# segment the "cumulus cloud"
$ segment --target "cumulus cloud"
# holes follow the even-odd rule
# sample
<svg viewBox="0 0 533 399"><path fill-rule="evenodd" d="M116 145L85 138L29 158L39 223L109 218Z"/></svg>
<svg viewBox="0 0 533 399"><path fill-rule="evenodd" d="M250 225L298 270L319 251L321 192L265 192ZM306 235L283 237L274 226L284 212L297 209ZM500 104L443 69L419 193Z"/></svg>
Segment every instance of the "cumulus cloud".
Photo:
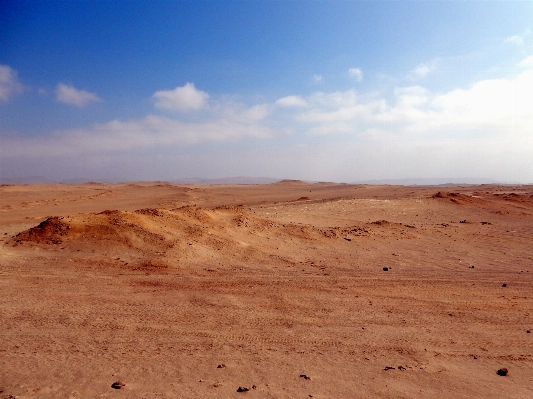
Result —
<svg viewBox="0 0 533 399"><path fill-rule="evenodd" d="M284 107L303 107L307 106L307 102L300 96L292 95L290 96L282 97L275 102L275 104Z"/></svg>
<svg viewBox="0 0 533 399"><path fill-rule="evenodd" d="M205 107L209 99L208 93L196 89L194 83L186 83L184 86L175 88L174 90L160 91L155 92L152 97L155 102L155 106L161 109L183 111L198 110Z"/></svg>
<svg viewBox="0 0 533 399"><path fill-rule="evenodd" d="M351 77L355 78L359 82L363 80L363 73L361 69L357 68L350 68L348 72Z"/></svg>
<svg viewBox="0 0 533 399"><path fill-rule="evenodd" d="M391 98L379 96L360 96L353 90L329 93L318 92L304 98L308 106L304 111L296 109L293 117L296 124L304 124L310 134L344 134L361 135L368 131L395 131L391 139L413 134L443 139L450 136L464 134L480 138L495 134L504 137L517 136L533 138L533 111L530 106L533 102L533 70L526 70L512 79L497 79L480 81L466 89L457 89L441 94L436 94L421 86L396 87Z"/></svg>
<svg viewBox="0 0 533 399"><path fill-rule="evenodd" d="M76 89L74 86L65 84L60 82L56 87L55 91L56 95L56 100L62 103L73 105L81 108L92 102L98 102L102 101L96 94L83 90Z"/></svg>
<svg viewBox="0 0 533 399"><path fill-rule="evenodd" d="M7 65L0 65L0 100L5 102L9 101L10 97L16 94L23 93L24 87L19 81L17 72Z"/></svg>

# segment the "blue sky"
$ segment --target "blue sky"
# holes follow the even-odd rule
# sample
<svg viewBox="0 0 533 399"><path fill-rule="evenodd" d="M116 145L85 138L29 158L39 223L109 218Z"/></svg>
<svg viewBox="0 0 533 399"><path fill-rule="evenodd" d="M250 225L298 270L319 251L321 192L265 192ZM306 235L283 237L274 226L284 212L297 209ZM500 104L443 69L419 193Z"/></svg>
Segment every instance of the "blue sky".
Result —
<svg viewBox="0 0 533 399"><path fill-rule="evenodd" d="M0 177L44 176L53 179L89 178L94 179L168 180L192 177L262 176L346 182L374 179L415 178L483 178L526 183L533 181L533 2L473 1L118 1L4 1L0 2Z"/></svg>

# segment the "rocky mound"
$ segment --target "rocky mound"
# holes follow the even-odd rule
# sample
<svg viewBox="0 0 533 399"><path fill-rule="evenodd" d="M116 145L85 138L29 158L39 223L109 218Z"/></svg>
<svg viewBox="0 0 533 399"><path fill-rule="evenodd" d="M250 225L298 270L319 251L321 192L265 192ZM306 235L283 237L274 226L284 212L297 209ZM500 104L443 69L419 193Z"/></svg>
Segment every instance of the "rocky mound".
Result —
<svg viewBox="0 0 533 399"><path fill-rule="evenodd" d="M461 194L462 193L450 192L440 191L430 197L436 199L443 199L455 204L461 205L470 204L475 204L480 203L485 201L480 198L469 195Z"/></svg>
<svg viewBox="0 0 533 399"><path fill-rule="evenodd" d="M73 217L50 217L36 226L20 233L12 240L15 245L51 246L57 249L68 249L70 253L92 254L117 259L136 259L149 268L160 268L183 261L206 262L223 259L235 262L244 261L267 262L273 254L279 254L278 248L289 245L301 248L306 241L339 239L348 241L365 236L383 237L414 238L413 227L386 221L379 221L361 226L319 228L309 225L282 223L260 218L246 212L239 207L226 206L213 209L209 209L193 206L186 206L172 210L148 208L130 212L113 210ZM291 258L293 250L285 255Z"/></svg>
<svg viewBox="0 0 533 399"><path fill-rule="evenodd" d="M295 246L298 241L322 238L321 231L309 226L282 224L256 217L243 211L238 207L222 207L214 209L207 209L194 206L186 206L170 210L147 208L132 212L109 210L100 213L71 217L50 217L36 226L20 233L11 240L14 245L52 246L57 249L66 248L71 252L94 253L114 257L127 258L126 253L139 258L148 259L145 263L152 265L161 263L162 257L173 262L184 260L206 261L221 258L243 260L265 256L273 252L277 242L285 241L289 237L295 240Z"/></svg>

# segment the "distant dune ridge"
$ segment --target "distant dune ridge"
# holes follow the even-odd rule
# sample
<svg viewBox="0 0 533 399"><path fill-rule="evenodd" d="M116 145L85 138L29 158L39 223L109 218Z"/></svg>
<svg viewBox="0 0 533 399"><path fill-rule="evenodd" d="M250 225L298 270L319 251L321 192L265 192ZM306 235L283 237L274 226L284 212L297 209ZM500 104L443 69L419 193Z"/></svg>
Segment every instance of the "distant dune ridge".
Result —
<svg viewBox="0 0 533 399"><path fill-rule="evenodd" d="M434 186L438 185L447 186L462 184L474 185L485 184L518 184L511 182L500 182L494 179L482 178L406 178L402 179L385 179L361 180L352 182L349 184L393 185L407 185ZM285 180L267 177L253 177L239 176L237 177L215 178L195 178L169 179L168 182L178 184L213 184L217 185L232 184L269 184ZM97 179L91 178L77 178L62 180L54 180L40 176L33 176L29 177L9 178L0 178L0 184L51 184L55 183L72 184L79 184L87 182L116 183L122 182L135 181L130 179L118 178ZM311 183L316 183L316 181L307 181ZM289 179L284 179L287 181L292 181Z"/></svg>

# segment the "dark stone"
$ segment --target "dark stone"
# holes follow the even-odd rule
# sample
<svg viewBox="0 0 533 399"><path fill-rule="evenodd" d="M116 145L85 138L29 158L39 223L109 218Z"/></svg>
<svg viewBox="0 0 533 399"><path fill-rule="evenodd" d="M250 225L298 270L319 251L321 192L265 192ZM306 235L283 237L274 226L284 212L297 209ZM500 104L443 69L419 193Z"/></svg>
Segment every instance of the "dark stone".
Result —
<svg viewBox="0 0 533 399"><path fill-rule="evenodd" d="M501 287L507 287L507 284L505 283L501 285L503 286Z"/></svg>
<svg viewBox="0 0 533 399"><path fill-rule="evenodd" d="M387 267L383 267L383 271L389 271L389 268Z"/></svg>
<svg viewBox="0 0 533 399"><path fill-rule="evenodd" d="M504 368L502 368L498 370L497 373L500 376L507 376L508 374L508 369Z"/></svg>
<svg viewBox="0 0 533 399"><path fill-rule="evenodd" d="M121 389L125 387L125 383L121 381L117 381L115 382L110 386L114 389Z"/></svg>
<svg viewBox="0 0 533 399"><path fill-rule="evenodd" d="M239 386L237 390L237 392L246 392L250 390L250 388L246 387L241 387Z"/></svg>

